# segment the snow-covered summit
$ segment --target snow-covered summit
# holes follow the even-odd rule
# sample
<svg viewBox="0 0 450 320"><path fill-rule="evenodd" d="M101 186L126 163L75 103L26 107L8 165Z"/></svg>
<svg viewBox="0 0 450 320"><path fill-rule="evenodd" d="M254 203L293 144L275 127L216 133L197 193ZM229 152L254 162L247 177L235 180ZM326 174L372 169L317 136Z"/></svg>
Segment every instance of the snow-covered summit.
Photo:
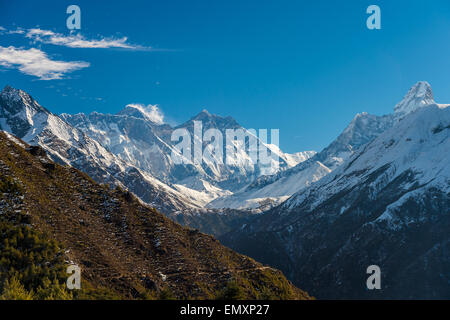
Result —
<svg viewBox="0 0 450 320"><path fill-rule="evenodd" d="M204 109L203 110L186 122L178 126L177 128L191 128L193 125L193 121L201 121L204 130L206 130L210 128L214 128L219 130L225 132L226 129L235 129L242 128L236 120L232 116L223 117L219 115L210 113L208 110Z"/></svg>
<svg viewBox="0 0 450 320"><path fill-rule="evenodd" d="M117 115L122 115L131 116L143 119L148 120L156 124L164 124L164 115L160 108L156 105L152 105L150 104L146 106L141 104L128 104L125 108L117 113Z"/></svg>
<svg viewBox="0 0 450 320"><path fill-rule="evenodd" d="M2 98L16 101L20 100L23 96L28 95L23 91L19 89L16 89L8 85L7 84L1 92L0 95Z"/></svg>
<svg viewBox="0 0 450 320"><path fill-rule="evenodd" d="M416 110L417 109L431 104L435 104L432 89L429 83L425 81L419 81L411 88L401 102L400 102L395 106L394 110L396 114L406 114Z"/></svg>
<svg viewBox="0 0 450 320"><path fill-rule="evenodd" d="M39 111L43 111L48 112L45 108L41 107L29 94L22 90L14 88L8 85L6 85L0 94L0 98L6 106L9 112L13 112L17 111L17 105L21 106L21 104L25 105L27 108L31 108Z"/></svg>

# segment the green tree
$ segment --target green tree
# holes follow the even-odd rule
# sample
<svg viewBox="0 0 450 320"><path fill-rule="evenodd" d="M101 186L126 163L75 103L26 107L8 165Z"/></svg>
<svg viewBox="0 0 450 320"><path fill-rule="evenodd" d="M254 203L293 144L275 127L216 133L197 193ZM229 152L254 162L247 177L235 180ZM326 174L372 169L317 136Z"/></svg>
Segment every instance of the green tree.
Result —
<svg viewBox="0 0 450 320"><path fill-rule="evenodd" d="M68 291L64 283L59 283L57 279L55 279L52 281L45 279L43 282L43 286L39 287L36 293L36 299L43 300L69 300L73 299L72 293Z"/></svg>
<svg viewBox="0 0 450 320"><path fill-rule="evenodd" d="M11 279L5 281L5 282L2 294L0 296L0 300L33 300L34 296L32 290L31 292L27 291L21 283L16 277L12 277Z"/></svg>

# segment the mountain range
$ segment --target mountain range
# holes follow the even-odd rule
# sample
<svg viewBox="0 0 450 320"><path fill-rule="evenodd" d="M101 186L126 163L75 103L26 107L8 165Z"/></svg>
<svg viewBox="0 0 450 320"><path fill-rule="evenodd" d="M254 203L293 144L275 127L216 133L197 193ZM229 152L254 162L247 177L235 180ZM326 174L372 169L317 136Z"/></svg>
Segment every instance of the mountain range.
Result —
<svg viewBox="0 0 450 320"><path fill-rule="evenodd" d="M233 118L214 115L204 110L183 124L172 126L155 117L154 109L130 104L116 114L54 114L38 104L28 93L8 86L0 93L0 128L32 145L39 145L58 163L72 166L90 175L95 181L129 190L141 201L157 209L175 221L214 235L231 248L280 269L297 285L320 298L448 298L450 293L449 216L449 107L435 102L431 86L425 81L417 82L395 107L393 113L381 116L364 113L357 114L341 134L320 152L307 151L290 154L284 153L277 147L258 138L258 143L281 159L278 167L268 169L247 155L247 144L234 144L236 158L230 163L221 165L207 161L177 164L173 157L176 147L171 135L178 129L185 129L194 137L194 122L201 121L204 130L216 128L225 136L226 129L242 129L248 136L253 133L238 124ZM384 285L382 290L370 291L365 286L366 268L372 264L380 265Z"/></svg>
<svg viewBox="0 0 450 320"><path fill-rule="evenodd" d="M184 123L174 127L166 124L154 121L142 107L135 105L129 105L116 114L101 114L94 112L88 115L82 114L71 115L62 113L61 118L90 137L98 141L120 159L153 176L185 196L196 205L202 207L213 200L232 194L264 174L265 169L261 163L253 160L245 151L248 146L236 145L237 150L234 161L229 163L220 163L216 161L203 161L178 164L173 158L176 144L171 138L174 131L181 128L186 129L194 138L194 121L201 123L203 130L217 129L226 137L226 130L242 130L249 134L247 130L240 126L233 118L214 115L205 110ZM294 154L286 154L272 145L265 143L258 139L258 142L277 154L279 161L279 170L283 171L311 157L315 152L301 152ZM202 147L207 148L207 143L203 142ZM224 156L226 146L222 146Z"/></svg>
<svg viewBox="0 0 450 320"><path fill-rule="evenodd" d="M210 162L176 164L173 158L176 143L171 140L172 131L183 127L194 136L193 121L201 121L204 130L211 128L219 129L225 137L227 129L241 129L250 134L232 118L213 115L204 110L187 122L175 127L160 122L151 117L148 110L137 105L129 105L115 115L98 113L69 115L70 114L55 115L42 106L24 91L6 86L0 94L0 128L22 139L28 143L42 146L51 156L57 162L71 165L87 173L98 182L123 185L137 195L140 199L165 213L171 213L188 209L202 208L211 201L231 194L254 181L266 171L262 164L249 157L245 151L246 146L237 145L236 161L220 165ZM286 154L277 148L258 139L259 143L272 152L276 153L279 159L279 166L278 170L282 171L310 158L315 152L299 152L295 154ZM158 193L161 199L149 198L149 193Z"/></svg>

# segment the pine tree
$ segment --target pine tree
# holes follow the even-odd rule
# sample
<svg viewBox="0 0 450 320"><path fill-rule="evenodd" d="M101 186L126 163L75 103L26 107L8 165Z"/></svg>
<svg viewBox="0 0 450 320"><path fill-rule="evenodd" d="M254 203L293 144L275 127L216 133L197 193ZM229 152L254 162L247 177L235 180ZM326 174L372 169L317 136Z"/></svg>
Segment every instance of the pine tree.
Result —
<svg viewBox="0 0 450 320"><path fill-rule="evenodd" d="M0 296L0 300L33 300L34 296L32 291L30 292L26 290L19 280L15 277L14 277L9 280L6 280L3 290L2 294Z"/></svg>

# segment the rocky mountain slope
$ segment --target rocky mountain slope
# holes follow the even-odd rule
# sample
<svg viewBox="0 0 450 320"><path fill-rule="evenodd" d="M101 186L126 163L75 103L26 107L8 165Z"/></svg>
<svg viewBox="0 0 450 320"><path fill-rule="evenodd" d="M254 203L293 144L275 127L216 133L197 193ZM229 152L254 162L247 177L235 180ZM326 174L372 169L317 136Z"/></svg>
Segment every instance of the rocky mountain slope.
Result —
<svg viewBox="0 0 450 320"><path fill-rule="evenodd" d="M49 154L54 161L73 166L85 172L98 182L124 186L130 190L142 200L163 212L173 212L189 208L198 208L198 206L174 189L161 182L149 173L141 170L117 157L96 140L91 138L62 119L41 106L26 92L6 86L0 94L0 129L9 132L32 145L39 145Z"/></svg>
<svg viewBox="0 0 450 320"><path fill-rule="evenodd" d="M428 84L422 82L414 86L402 102L397 105L392 127L388 128L377 137L360 148L332 172L310 186L296 193L284 203L262 215L251 223L221 238L223 242L238 251L280 268L295 283L302 283L304 288L319 298L356 299L388 298L399 299L450 299L450 293L450 214L450 138L450 107L434 103ZM366 290L366 268L371 265L377 265L381 268L382 290Z"/></svg>
<svg viewBox="0 0 450 320"><path fill-rule="evenodd" d="M158 293L169 292L178 298L214 298L231 282L237 284L245 298L260 298L265 297L291 299L309 299L308 295L295 287L277 270L262 265L247 257L238 254L223 246L213 237L180 226L148 206L144 205L130 193L119 188L112 189L106 185L97 184L90 177L74 168L57 164L50 160L42 147L33 147L5 132L0 131L0 179L1 183L0 204L0 221L8 216L17 224L21 222L13 217L26 216L28 227L58 242L65 249L64 258L79 265L82 271L82 285L88 283L94 287L106 288L120 297L133 298L158 297Z"/></svg>

